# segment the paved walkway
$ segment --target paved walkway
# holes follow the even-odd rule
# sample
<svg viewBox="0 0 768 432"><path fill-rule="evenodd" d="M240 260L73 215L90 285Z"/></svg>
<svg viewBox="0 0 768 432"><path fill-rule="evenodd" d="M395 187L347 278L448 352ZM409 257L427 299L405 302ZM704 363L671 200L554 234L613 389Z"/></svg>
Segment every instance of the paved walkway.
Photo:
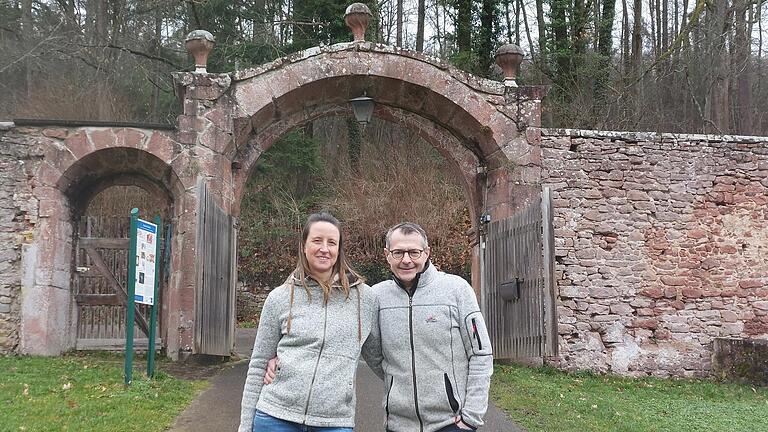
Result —
<svg viewBox="0 0 768 432"><path fill-rule="evenodd" d="M239 423L241 397L251 350L255 334L255 329L237 329L236 352L243 360L226 367L213 378L211 387L200 395L177 419L170 431L175 432L223 432L236 431ZM357 385L356 432L382 432L383 418L384 414L381 405L383 390L380 380L362 362L358 372ZM478 431L484 432L525 432L522 428L509 420L506 415L491 405L485 419L486 425Z"/></svg>

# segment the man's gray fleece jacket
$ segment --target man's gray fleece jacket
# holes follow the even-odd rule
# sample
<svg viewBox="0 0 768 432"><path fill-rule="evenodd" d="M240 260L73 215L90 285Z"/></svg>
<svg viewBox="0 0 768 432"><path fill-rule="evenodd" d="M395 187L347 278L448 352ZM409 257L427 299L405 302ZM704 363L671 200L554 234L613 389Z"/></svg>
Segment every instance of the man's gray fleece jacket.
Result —
<svg viewBox="0 0 768 432"><path fill-rule="evenodd" d="M382 358L380 363L365 350L364 357L373 370L383 378L386 392L384 401L386 429L393 432L433 432L453 423L454 416L460 416L467 425L476 428L483 424L483 417L487 409L489 385L493 369L492 351L488 333L473 290L463 278L437 271L428 261L426 269L418 276L412 295L392 279L372 286L379 303L379 322L380 334L372 333L372 339L380 339Z"/></svg>
<svg viewBox="0 0 768 432"><path fill-rule="evenodd" d="M307 283L311 290L311 303L300 281L295 281L293 306L290 305L290 283L275 288L268 296L263 307L242 398L239 432L251 432L256 409L277 418L310 426L329 427L353 427L355 407L354 383L361 346L375 325L375 298L369 285L358 283L351 287L348 300L341 292L334 290L331 294L327 305L323 305L323 292L316 282L308 278ZM267 361L276 356L281 360L274 382L268 385L262 385ZM289 312L292 316L290 334L287 330Z"/></svg>

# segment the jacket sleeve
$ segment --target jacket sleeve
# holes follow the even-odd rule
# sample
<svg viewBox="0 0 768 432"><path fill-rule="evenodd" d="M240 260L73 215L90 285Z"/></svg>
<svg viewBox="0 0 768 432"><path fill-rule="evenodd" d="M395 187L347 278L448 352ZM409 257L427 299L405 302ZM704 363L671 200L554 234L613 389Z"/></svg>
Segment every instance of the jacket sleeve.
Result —
<svg viewBox="0 0 768 432"><path fill-rule="evenodd" d="M281 336L280 305L275 294L277 290L273 290L267 298L263 307L259 323L243 391L239 432L251 432L257 403L262 389L267 362L277 355L277 346Z"/></svg>
<svg viewBox="0 0 768 432"><path fill-rule="evenodd" d="M468 370L466 392L464 396L465 403L461 411L462 420L468 425L475 428L483 426L483 417L487 411L490 381L493 370L493 358L489 335L474 292L471 287L465 281L459 295L459 312L463 322L461 333L468 361Z"/></svg>
<svg viewBox="0 0 768 432"><path fill-rule="evenodd" d="M376 296L374 303L372 314L372 323L371 332L362 346L361 355L369 367L380 379L384 380L384 374L382 366L383 356L382 351L380 330L379 323L379 302Z"/></svg>

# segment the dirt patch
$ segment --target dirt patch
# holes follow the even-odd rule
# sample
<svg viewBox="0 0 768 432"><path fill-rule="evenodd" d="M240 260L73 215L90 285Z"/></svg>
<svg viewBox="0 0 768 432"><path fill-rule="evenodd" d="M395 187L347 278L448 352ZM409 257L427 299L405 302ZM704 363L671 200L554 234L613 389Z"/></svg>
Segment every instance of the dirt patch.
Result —
<svg viewBox="0 0 768 432"><path fill-rule="evenodd" d="M216 375L221 371L235 365L238 361L229 361L210 364L205 364L194 362L171 362L165 363L159 366L159 370L172 376L179 379L190 380L206 380L211 378Z"/></svg>

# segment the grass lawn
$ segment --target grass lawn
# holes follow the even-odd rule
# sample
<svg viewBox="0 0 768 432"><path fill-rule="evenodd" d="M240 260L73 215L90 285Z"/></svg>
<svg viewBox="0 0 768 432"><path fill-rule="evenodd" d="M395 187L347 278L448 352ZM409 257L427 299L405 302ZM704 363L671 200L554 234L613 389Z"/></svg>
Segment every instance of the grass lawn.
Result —
<svg viewBox="0 0 768 432"><path fill-rule="evenodd" d="M583 373L569 374L549 368L527 368L520 366L502 366L496 365L491 390L491 399L516 422L532 432L547 431L687 431L705 432L768 431L768 389L732 384L724 384L703 380L686 380L632 379Z"/></svg>
<svg viewBox="0 0 768 432"><path fill-rule="evenodd" d="M31 357L0 357L0 431L161 431L171 425L174 419L207 384L203 381L186 381L158 372L155 380L147 380L138 369L145 361L136 360L134 364L133 385L127 389L123 384L123 356L103 354L78 354L55 358Z"/></svg>

